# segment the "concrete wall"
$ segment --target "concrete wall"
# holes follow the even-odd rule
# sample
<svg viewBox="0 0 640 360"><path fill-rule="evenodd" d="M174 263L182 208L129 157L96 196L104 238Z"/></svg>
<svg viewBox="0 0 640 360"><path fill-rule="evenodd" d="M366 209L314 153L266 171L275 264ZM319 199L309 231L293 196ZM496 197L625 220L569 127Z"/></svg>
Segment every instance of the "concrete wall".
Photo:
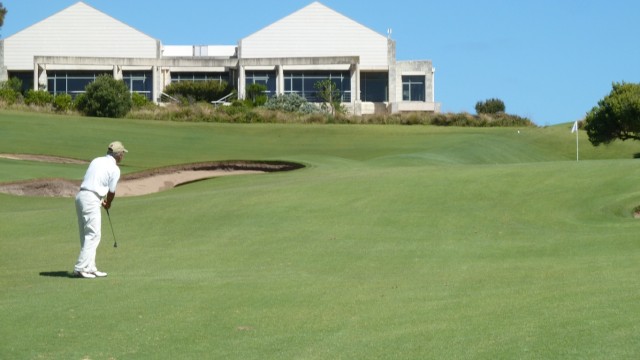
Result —
<svg viewBox="0 0 640 360"><path fill-rule="evenodd" d="M390 70L390 101L391 99L392 86L391 81L395 81L393 88L395 92L394 100L390 103L391 113L410 111L423 111L440 112L440 104L435 102L434 81L435 70L430 60L423 60L421 61L397 61L395 67L393 77ZM425 101L403 101L402 76L420 76L424 77L425 89Z"/></svg>

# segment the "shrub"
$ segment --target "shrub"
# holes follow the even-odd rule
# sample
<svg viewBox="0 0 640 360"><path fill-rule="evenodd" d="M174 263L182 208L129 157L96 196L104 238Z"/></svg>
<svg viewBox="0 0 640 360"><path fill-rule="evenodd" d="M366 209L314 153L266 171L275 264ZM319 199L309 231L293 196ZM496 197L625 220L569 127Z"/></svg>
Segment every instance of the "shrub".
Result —
<svg viewBox="0 0 640 360"><path fill-rule="evenodd" d="M132 102L128 87L123 81L115 79L108 75L101 75L93 82L87 85L85 96L77 101L77 109L89 116L106 117L112 117L116 118L123 117L129 112L132 106Z"/></svg>
<svg viewBox="0 0 640 360"><path fill-rule="evenodd" d="M211 80L209 81L183 81L171 83L165 88L164 92L175 97L182 97L191 100L194 102L199 102L204 101L209 102L217 100L231 93L231 90L226 81Z"/></svg>
<svg viewBox="0 0 640 360"><path fill-rule="evenodd" d="M15 104L18 101L20 97L20 93L8 87L0 87L0 100L9 105Z"/></svg>
<svg viewBox="0 0 640 360"><path fill-rule="evenodd" d="M500 113L494 115L488 122L488 126L499 127L497 126L503 127L516 126L514 127L527 126L532 126L533 124L530 119L516 115Z"/></svg>
<svg viewBox="0 0 640 360"><path fill-rule="evenodd" d="M326 112L330 112L333 116L344 113L344 109L341 105L341 96L340 91L335 83L330 79L325 79L314 83L314 87L317 91L317 96L323 102L322 107Z"/></svg>
<svg viewBox="0 0 640 360"><path fill-rule="evenodd" d="M313 104L308 102L306 102L299 108L299 112L303 114L313 114L321 112L320 108Z"/></svg>
<svg viewBox="0 0 640 360"><path fill-rule="evenodd" d="M481 101L476 103L475 108L477 114L497 114L495 113L505 112L505 105L503 101L499 99L493 98L485 101Z"/></svg>
<svg viewBox="0 0 640 360"><path fill-rule="evenodd" d="M71 110L73 105L73 100L70 94L59 94L54 97L53 102L54 107L57 111L61 112L65 112Z"/></svg>
<svg viewBox="0 0 640 360"><path fill-rule="evenodd" d="M25 103L28 105L45 106L53 103L53 95L45 90L31 90L33 89L27 91L25 99Z"/></svg>
<svg viewBox="0 0 640 360"><path fill-rule="evenodd" d="M22 87L23 83L22 80L16 77L10 77L9 80L4 83L3 82L3 87L5 87L9 88L13 90L17 93L22 93Z"/></svg>
<svg viewBox="0 0 640 360"><path fill-rule="evenodd" d="M73 108L79 111L83 111L80 109L84 109L87 105L88 100L86 94L82 93L77 95L73 101Z"/></svg>
<svg viewBox="0 0 640 360"><path fill-rule="evenodd" d="M141 108L147 106L150 102L146 96L135 92L131 94L132 106L134 108Z"/></svg>
<svg viewBox="0 0 640 360"><path fill-rule="evenodd" d="M302 112L309 111L309 104L314 110L312 111L317 111L316 107L308 103L306 99L300 95L296 93L288 93L269 98L264 105L267 109L280 111L291 112Z"/></svg>
<svg viewBox="0 0 640 360"><path fill-rule="evenodd" d="M250 107L251 106L247 106L246 102L238 100L237 100L233 102L231 106L228 106L218 107L218 111L230 116L235 116L243 113L249 111Z"/></svg>
<svg viewBox="0 0 640 360"><path fill-rule="evenodd" d="M265 92L267 89L266 85L257 83L247 85L246 92L246 99L254 106L261 106L266 103L268 98Z"/></svg>

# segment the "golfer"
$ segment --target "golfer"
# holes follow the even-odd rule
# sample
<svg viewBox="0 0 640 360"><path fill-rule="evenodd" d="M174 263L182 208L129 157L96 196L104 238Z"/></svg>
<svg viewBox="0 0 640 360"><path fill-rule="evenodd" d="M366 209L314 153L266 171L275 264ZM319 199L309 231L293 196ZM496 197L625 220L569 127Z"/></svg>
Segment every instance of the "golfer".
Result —
<svg viewBox="0 0 640 360"><path fill-rule="evenodd" d="M95 158L90 164L85 175L79 191L76 196L75 201L79 230L81 248L80 253L74 268L74 275L84 278L106 277L107 273L99 271L96 266L96 251L101 239L101 207L110 208L115 196L116 187L120 177L120 170L118 166L127 151L121 142L115 141L108 145L107 156Z"/></svg>

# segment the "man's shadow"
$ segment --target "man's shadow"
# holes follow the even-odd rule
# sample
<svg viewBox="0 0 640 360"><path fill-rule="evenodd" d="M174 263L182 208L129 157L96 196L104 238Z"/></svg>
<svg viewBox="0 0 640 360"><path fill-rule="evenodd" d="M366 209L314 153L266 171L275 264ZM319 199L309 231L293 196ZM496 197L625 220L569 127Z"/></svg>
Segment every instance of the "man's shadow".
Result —
<svg viewBox="0 0 640 360"><path fill-rule="evenodd" d="M74 278L73 272L63 271L51 271L49 272L40 272L39 274L40 276L53 277L73 278Z"/></svg>

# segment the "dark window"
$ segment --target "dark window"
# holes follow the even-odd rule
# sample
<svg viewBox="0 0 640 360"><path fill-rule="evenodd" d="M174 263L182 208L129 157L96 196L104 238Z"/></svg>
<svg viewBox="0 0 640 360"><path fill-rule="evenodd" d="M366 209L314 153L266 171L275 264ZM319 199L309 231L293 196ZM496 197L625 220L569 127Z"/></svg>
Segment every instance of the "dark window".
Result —
<svg viewBox="0 0 640 360"><path fill-rule="evenodd" d="M402 76L403 96L403 101L425 101L425 76Z"/></svg>
<svg viewBox="0 0 640 360"><path fill-rule="evenodd" d="M98 76L106 74L111 75L113 74L110 72L82 71L48 71L47 74L48 91L54 95L66 93L71 95L74 97L80 93L84 93L87 85L95 80Z"/></svg>
<svg viewBox="0 0 640 360"><path fill-rule="evenodd" d="M366 73L368 72L362 72L360 76L361 100L369 102L384 102L388 101L388 73L376 72Z"/></svg>
<svg viewBox="0 0 640 360"><path fill-rule="evenodd" d="M135 92L143 95L147 97L147 99L152 100L152 88L153 90L152 71L138 71L136 72L123 72L123 80L129 89L130 92Z"/></svg>
<svg viewBox="0 0 640 360"><path fill-rule="evenodd" d="M347 71L326 72L328 71L288 72L284 72L285 93L296 93L304 97L310 102L320 102L315 85L317 82L329 79L335 83L340 92L342 102L351 102L351 84L350 73Z"/></svg>
<svg viewBox="0 0 640 360"><path fill-rule="evenodd" d="M17 78L21 80L22 82L22 92L26 94L26 90L33 89L33 80L34 74L33 70L28 72L9 72L8 75L9 78Z"/></svg>
<svg viewBox="0 0 640 360"><path fill-rule="evenodd" d="M264 84L267 88L266 92L267 96L271 96L275 95L276 91L276 77L275 72L266 72L250 71L245 72L245 85L258 84Z"/></svg>
<svg viewBox="0 0 640 360"><path fill-rule="evenodd" d="M190 81L209 81L213 80L222 81L229 83L229 73L200 72L171 72L171 82Z"/></svg>

